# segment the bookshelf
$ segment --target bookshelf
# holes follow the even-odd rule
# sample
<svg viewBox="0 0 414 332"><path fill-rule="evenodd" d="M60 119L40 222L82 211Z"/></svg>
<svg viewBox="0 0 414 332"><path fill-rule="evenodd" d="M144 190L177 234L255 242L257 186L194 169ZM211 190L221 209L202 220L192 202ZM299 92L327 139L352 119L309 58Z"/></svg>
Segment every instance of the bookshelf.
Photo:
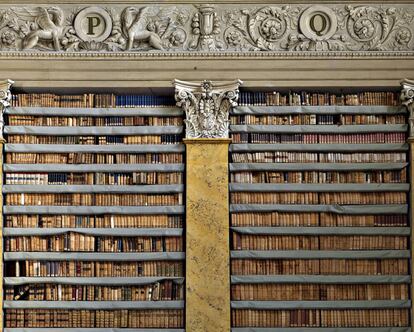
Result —
<svg viewBox="0 0 414 332"><path fill-rule="evenodd" d="M216 271L217 276L229 266L223 258L228 250L227 221L230 216L230 289L213 300L231 299L231 332L346 332L409 332L411 323L411 290L409 193L410 187L407 107L400 105L399 94L370 92L346 95L302 93L293 94L241 92L238 106L231 109L229 160L227 164L227 139L183 139L183 111L168 97L146 96L23 94L13 96L12 105L6 111L3 177L3 258L4 262L3 297L5 332L76 331L180 332L197 329L197 313L213 302L212 298L201 301L195 289L202 275ZM217 277L201 289L207 298L217 283L226 284ZM200 261L189 268L190 252ZM198 267L204 257L211 262L211 266ZM220 220L229 207L230 215L226 212L224 231ZM192 286L195 296L184 299ZM205 199L210 192L219 193L209 200ZM192 223L186 227L184 213ZM228 325L224 319L216 324ZM209 245L213 251L204 254ZM227 184L227 165L230 176Z"/></svg>
<svg viewBox="0 0 414 332"><path fill-rule="evenodd" d="M230 130L233 141L230 146L231 274L232 332L255 331L409 331L411 326L410 275L410 227L408 203L409 184L408 180L407 109L400 105L398 93L363 93L344 96L330 94L302 93L285 95L278 93L247 93L241 93L239 106L232 110Z"/></svg>
<svg viewBox="0 0 414 332"><path fill-rule="evenodd" d="M40 330L45 331L61 331L67 329L110 331L127 328L131 331L152 331L158 329L174 332L184 331L184 255L183 238L184 208L183 195L184 147L182 143L182 112L171 97L135 95L56 95L50 94L17 94L12 96L12 105L6 111L4 158L4 222L3 235L4 257L4 331L11 332Z"/></svg>

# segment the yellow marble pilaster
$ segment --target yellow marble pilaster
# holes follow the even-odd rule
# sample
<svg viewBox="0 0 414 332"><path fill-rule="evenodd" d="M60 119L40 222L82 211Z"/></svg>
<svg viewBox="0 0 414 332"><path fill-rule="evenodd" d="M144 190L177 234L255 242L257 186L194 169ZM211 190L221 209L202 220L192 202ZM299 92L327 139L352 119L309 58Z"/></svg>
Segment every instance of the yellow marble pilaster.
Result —
<svg viewBox="0 0 414 332"><path fill-rule="evenodd" d="M186 332L230 332L230 280L229 263L230 259L229 242L229 205L228 182L228 146L231 140L218 138L201 138L197 139L185 139L186 149L186 254Z"/></svg>

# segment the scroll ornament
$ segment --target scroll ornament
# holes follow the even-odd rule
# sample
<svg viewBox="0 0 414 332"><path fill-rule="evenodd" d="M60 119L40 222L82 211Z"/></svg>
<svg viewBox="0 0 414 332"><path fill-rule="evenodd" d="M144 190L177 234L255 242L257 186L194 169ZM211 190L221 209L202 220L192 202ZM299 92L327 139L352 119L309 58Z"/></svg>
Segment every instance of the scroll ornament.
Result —
<svg viewBox="0 0 414 332"><path fill-rule="evenodd" d="M414 5L315 5L307 6L294 4L257 6L253 5L213 5L205 4L201 6L157 4L158 5L136 6L111 5L88 7L76 7L68 5L50 6L0 6L0 51L5 52L113 52L150 52L163 53L182 52L187 53L208 52L212 53L223 52L282 52L292 54L306 53L317 56L322 52L345 52L371 55L379 52L383 56L392 56L399 52L414 52ZM383 52L393 52L388 55Z"/></svg>
<svg viewBox="0 0 414 332"><path fill-rule="evenodd" d="M11 87L13 83L14 85L14 81L10 80L7 80L0 82L0 103L1 107L0 120L0 140L1 142L5 142L4 135L3 137L4 127L4 114L7 108L11 106L10 102L12 97L11 92Z"/></svg>
<svg viewBox="0 0 414 332"><path fill-rule="evenodd" d="M414 80L410 80L406 79L401 82L402 87L401 98L402 104L406 106L409 112L409 122L410 130L409 134L412 138L414 134Z"/></svg>

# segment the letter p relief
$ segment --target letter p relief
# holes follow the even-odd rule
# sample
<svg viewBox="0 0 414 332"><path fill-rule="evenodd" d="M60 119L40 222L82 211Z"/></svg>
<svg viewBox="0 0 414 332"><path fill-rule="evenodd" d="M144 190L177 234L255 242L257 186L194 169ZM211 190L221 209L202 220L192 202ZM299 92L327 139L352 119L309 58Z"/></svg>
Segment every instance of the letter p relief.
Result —
<svg viewBox="0 0 414 332"><path fill-rule="evenodd" d="M88 35L95 35L95 31L94 33L95 28L99 28L102 22L101 18L97 16L87 16L86 18L88 21ZM100 30L102 29L98 29L96 30Z"/></svg>
<svg viewBox="0 0 414 332"><path fill-rule="evenodd" d="M74 27L76 31L78 36L84 41L89 42L102 42L107 39L110 35L112 30L112 19L108 12L104 9L99 7L87 7L78 13L75 19L74 23Z"/></svg>

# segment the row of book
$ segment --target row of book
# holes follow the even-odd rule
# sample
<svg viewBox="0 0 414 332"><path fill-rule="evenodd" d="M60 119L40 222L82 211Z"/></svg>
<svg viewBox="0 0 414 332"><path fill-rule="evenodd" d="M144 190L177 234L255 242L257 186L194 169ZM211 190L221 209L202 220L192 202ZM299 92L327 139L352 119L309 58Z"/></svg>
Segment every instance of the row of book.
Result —
<svg viewBox="0 0 414 332"><path fill-rule="evenodd" d="M41 328L51 327L54 328L108 328L112 327L125 328L182 328L184 323L184 310L91 310L41 309L5 309L5 326L8 328L18 327Z"/></svg>
<svg viewBox="0 0 414 332"><path fill-rule="evenodd" d="M35 308L5 311L5 320L9 327L66 328L86 327L95 328L183 328L183 310L145 310L139 307L128 310L99 310L88 306L88 310L59 310L60 301L160 301L183 300L184 284L177 284L169 280L147 285L124 284L119 286L99 285L98 278L162 277L183 277L185 262L181 259L170 260L171 253L183 252L184 240L182 236L156 235L152 236L134 235L132 228L183 228L183 215L41 215L31 213L31 206L48 205L59 206L175 206L183 204L183 194L178 190L147 193L114 193L109 189L98 193L64 191L63 185L77 185L138 186L152 184L182 184L184 175L180 172L139 171L119 172L82 171L78 172L49 172L46 165L43 172L6 172L5 182L12 187L19 184L38 185L62 185L62 191L54 193L10 193L5 195L4 204L9 205L26 205L27 214L6 216L5 223L8 227L57 228L61 227L110 228L131 228L131 233L108 235L97 233L67 231L57 235L16 233L4 237L4 249L9 258L5 261L4 276L12 277L90 277L90 282L81 282L77 285L68 285L63 282L6 286L5 297L11 301L38 301L40 309L43 301L56 301L56 307L39 310ZM7 114L6 121L7 126L55 126L63 129L67 127L152 126L182 126L183 116L166 116L166 112L160 112L160 116L155 116L157 107L175 107L174 97L164 97L131 95L125 96L84 94L80 95L27 94L13 96L12 105L18 107L51 107L45 116L30 114ZM70 135L31 134L9 134L6 139L8 144L32 144L27 153L7 153L5 162L19 164L167 164L183 164L183 153L156 153L158 144L182 144L182 134L114 135ZM110 153L95 153L94 145L123 145L127 144L153 144L150 154L142 151L117 153L118 147L100 149ZM54 116L52 112L58 107L101 108L94 118L94 110L90 110L90 116L77 116L75 112L70 110L62 116ZM122 107L154 107L155 111L149 116L139 114L121 110ZM70 146L80 153L56 152L55 144ZM38 143L48 146L49 153L30 153L30 149L36 151ZM103 108L119 108L116 114L107 117ZM87 145L91 147L76 148L72 145ZM14 113L22 113L26 109L19 109Z"/></svg>
<svg viewBox="0 0 414 332"><path fill-rule="evenodd" d="M291 284L236 284L231 286L231 296L232 300L241 301L257 300L266 301L298 301L302 300L309 301L361 300L406 300L409 293L409 285L405 284L297 284L293 283Z"/></svg>
<svg viewBox="0 0 414 332"><path fill-rule="evenodd" d="M242 153L232 153L231 158L232 162L237 163L315 163L319 162L324 163L402 163L407 161L407 154L403 152L399 153L400 152L375 153L371 152L367 153L347 153L335 152L319 153L305 152L270 151L266 152Z"/></svg>
<svg viewBox="0 0 414 332"><path fill-rule="evenodd" d="M355 114L319 114L315 111L316 114L300 114L296 115L290 114L280 115L276 114L260 115L253 115L249 114L241 115L230 115L230 125L242 125L246 124L261 125L359 125L382 124L406 124L406 116L402 114L388 115Z"/></svg>
<svg viewBox="0 0 414 332"><path fill-rule="evenodd" d="M100 153L6 153L6 163L13 164L47 164L51 163L62 164L158 164L183 163L183 154L179 153L106 153L108 154Z"/></svg>
<svg viewBox="0 0 414 332"><path fill-rule="evenodd" d="M170 107L175 105L175 101L173 96L141 95L126 95L104 94L92 94L66 95L60 95L49 93L34 93L32 94L13 94L12 96L11 103L13 107L68 107L81 108L98 107L102 108L123 107Z"/></svg>
<svg viewBox="0 0 414 332"><path fill-rule="evenodd" d="M163 134L161 135L129 135L95 136L48 136L26 135L9 135L7 141L8 143L21 144L61 144L84 145L96 145L119 144L177 144L182 142L182 135L168 134Z"/></svg>
<svg viewBox="0 0 414 332"><path fill-rule="evenodd" d="M80 285L44 284L32 284L20 286L5 286L5 300L26 301L156 301L179 300L183 300L184 296L184 285L176 283L171 280L165 280L163 281L145 285L118 286Z"/></svg>
<svg viewBox="0 0 414 332"><path fill-rule="evenodd" d="M232 249L235 250L378 250L383 249L400 250L404 250L408 249L408 240L406 236L358 235L347 236L343 235L321 235L317 236L299 235L257 235L239 234L233 231L232 236Z"/></svg>
<svg viewBox="0 0 414 332"><path fill-rule="evenodd" d="M81 205L88 206L158 206L181 205L183 204L182 193L174 194L116 194L98 193L94 194L74 193L46 194L33 194L22 193L20 194L5 194L5 205L42 205L65 206L77 206Z"/></svg>
<svg viewBox="0 0 414 332"><path fill-rule="evenodd" d="M180 261L113 261L109 262L103 261L75 261L71 260L61 261L55 261L51 260L47 261L33 260L28 260L22 261L9 261L5 262L5 275L11 277L143 277L154 276L177 277L183 277L184 269L184 263Z"/></svg>
<svg viewBox="0 0 414 332"><path fill-rule="evenodd" d="M71 232L60 235L46 236L21 236L5 237L5 252L60 252L64 251L79 252L171 252L181 252L183 249L183 244L182 237L163 237L159 236L133 237L100 236L87 235Z"/></svg>
<svg viewBox="0 0 414 332"><path fill-rule="evenodd" d="M287 94L283 94L279 92L246 92L242 91L239 95L239 105L274 105L278 106L282 105L398 105L399 101L399 94L391 92L366 92L355 94L310 93L303 91L299 93L291 92ZM12 95L12 106L51 107L134 107L145 106L149 107L172 106L176 104L173 96L137 95L92 94L68 95L59 95L47 93L40 94L16 94Z"/></svg>
<svg viewBox="0 0 414 332"><path fill-rule="evenodd" d="M409 274L409 261L406 259L353 259L348 259L232 259L231 264L231 271L232 275L405 275Z"/></svg>
<svg viewBox="0 0 414 332"><path fill-rule="evenodd" d="M371 171L327 171L323 172L319 171L271 171L267 172L263 171L239 172L232 172L230 178L232 183L405 183L407 180L406 168L396 171L383 171L379 170ZM6 184L7 182L7 173L6 175Z"/></svg>
<svg viewBox="0 0 414 332"><path fill-rule="evenodd" d="M59 184L70 185L79 185L83 184L94 185L133 185L156 184L183 184L183 173L179 172L144 172L122 173L103 173L97 172L95 173L5 173L5 184L55 185ZM399 171L344 171L340 172L330 171L323 172L313 171L291 172L292 171L276 172L235 172L231 173L231 182L236 183L402 183L406 182L406 169Z"/></svg>
<svg viewBox="0 0 414 332"><path fill-rule="evenodd" d="M92 185L133 185L156 184L183 184L183 173L179 172L147 172L115 173L104 173L100 172L90 173L72 173L66 172L64 173L5 173L5 184L19 184L42 185L79 185L83 184Z"/></svg>
<svg viewBox="0 0 414 332"><path fill-rule="evenodd" d="M55 126L81 127L96 126L183 126L183 121L182 117L162 116L163 117L147 116L101 116L97 117L91 116L50 116L22 115L9 114L7 118L8 119L7 124L10 126Z"/></svg>
<svg viewBox="0 0 414 332"><path fill-rule="evenodd" d="M242 309L232 311L232 326L237 327L315 327L393 327L409 326L410 318L410 309L374 309L370 310L366 309L323 309L319 310L311 309L285 310L264 310Z"/></svg>
<svg viewBox="0 0 414 332"><path fill-rule="evenodd" d="M260 259L232 259L231 264L231 270L233 275L320 275L409 275L409 261L405 259L389 259L382 259ZM25 261L7 261L5 270L8 277L47 277L51 276L60 277L132 277L155 276L183 277L183 262L173 261L115 262L87 261L47 261L27 260Z"/></svg>
<svg viewBox="0 0 414 332"><path fill-rule="evenodd" d="M5 222L3 226L13 228L183 228L183 216L179 215L88 215L84 216L78 215L47 215L24 214L20 215L6 215L4 218Z"/></svg>
<svg viewBox="0 0 414 332"><path fill-rule="evenodd" d="M267 192L255 193L236 192L231 194L230 200L231 204L354 204L358 205L373 204L403 204L407 203L407 195L403 192L377 192L373 193L359 192L320 193L310 192L303 193L295 192L269 193Z"/></svg>
<svg viewBox="0 0 414 332"><path fill-rule="evenodd" d="M21 115L9 114L7 124L11 126L66 126L71 127L76 126L80 127L99 126L183 126L183 121L182 117L165 116L160 117L150 116L80 116L61 116L59 115L53 116ZM241 125L245 124L262 125L359 125L382 124L406 124L406 116L399 114L394 115L342 114L311 114L289 115L247 115L230 115L230 125Z"/></svg>
<svg viewBox="0 0 414 332"><path fill-rule="evenodd" d="M232 133L231 137L233 143L257 143L261 144L266 143L270 144L277 143L287 144L291 143L296 144L366 144L391 143L402 143L406 142L406 133L382 133L338 134L285 134L263 133Z"/></svg>
<svg viewBox="0 0 414 332"><path fill-rule="evenodd" d="M348 171L279 171L277 164L272 171L272 163L403 163L407 161L407 154L403 149L407 134L398 130L393 132L367 131L367 125L406 124L406 114L368 114L376 108L352 108L353 115L341 108L334 109L339 114L320 114L331 112L329 108L303 108L303 114L295 114L297 107L289 114L289 108L268 108L268 114L241 114L246 113L264 113L266 108L252 108L248 106L316 106L331 105L362 106L366 105L399 106L399 94L388 92L365 92L350 94L314 93L305 92L287 94L254 92L241 94L241 107L231 115L231 136L235 145L230 147L232 163L269 163L265 171L234 171L231 176L232 183L252 183L259 184L241 192L241 186L234 186L230 196L230 204L287 204L293 207L311 205L340 205L350 205L349 214L315 213L243 212L243 207L231 214L231 226L270 227L297 227L298 231L289 228L289 234L276 234L270 229L257 234L251 229L232 229L231 246L234 255L231 264L231 275L258 276L254 283L232 285L232 300L247 301L245 309L232 308L232 327L260 327L275 328L312 327L316 329L324 327L341 328L410 326L409 309L371 309L363 302L353 310L337 310L334 303L331 308L325 301L362 300L370 301L376 299L383 300L410 299L410 289L408 285L393 284L389 281L380 285L339 283L335 284L306 283L306 276L301 284L288 276L299 275L343 276L410 275L410 260L405 258L390 258L385 255L367 259L355 255L377 250L391 252L409 249L409 236L393 234L346 234L336 227L371 227L408 226L408 216L404 214L359 215L358 209L352 210L352 205L406 204L408 200L407 192L383 191L372 192L359 185L360 190L351 192L337 184L333 190L301 192L295 192L295 184L287 192L270 192L265 185L260 193L260 184L272 183L296 184L301 183L324 184L407 183L407 170L381 170L365 171L351 165ZM237 125L276 125L293 126L297 134L281 133L269 126L265 132L262 128L242 128ZM299 304L293 310L284 310L285 301L318 301L327 308L319 310L316 304L307 303L305 309ZM307 235L301 232L303 226L328 228L331 234ZM297 258L277 259L283 250L303 251L303 256ZM346 251L344 258L323 258L327 251ZM267 310L261 310L253 305L254 301L275 301L274 307L265 302ZM328 132L323 125L337 125L337 131ZM266 280L266 276L277 276L271 284ZM352 125L352 131L340 125ZM285 280L276 282L282 275ZM299 125L310 125L306 129ZM255 256L256 251L264 254Z"/></svg>
<svg viewBox="0 0 414 332"><path fill-rule="evenodd" d="M326 213L299 213L277 212L244 212L242 213L232 213L231 218L231 224L236 227L251 226L259 226L266 227L270 226L279 227L290 227L295 226L299 227L308 226L335 227L372 227L407 226L408 222L408 217L404 214L395 215L391 214L377 215L342 215Z"/></svg>
<svg viewBox="0 0 414 332"><path fill-rule="evenodd" d="M246 92L242 91L239 95L239 105L242 106L248 105L259 106L293 106L308 105L312 106L335 105L357 106L362 105L387 105L394 106L400 103L398 93L388 92L365 92L354 94L313 93L303 91L298 93L292 92L285 94L278 92Z"/></svg>

